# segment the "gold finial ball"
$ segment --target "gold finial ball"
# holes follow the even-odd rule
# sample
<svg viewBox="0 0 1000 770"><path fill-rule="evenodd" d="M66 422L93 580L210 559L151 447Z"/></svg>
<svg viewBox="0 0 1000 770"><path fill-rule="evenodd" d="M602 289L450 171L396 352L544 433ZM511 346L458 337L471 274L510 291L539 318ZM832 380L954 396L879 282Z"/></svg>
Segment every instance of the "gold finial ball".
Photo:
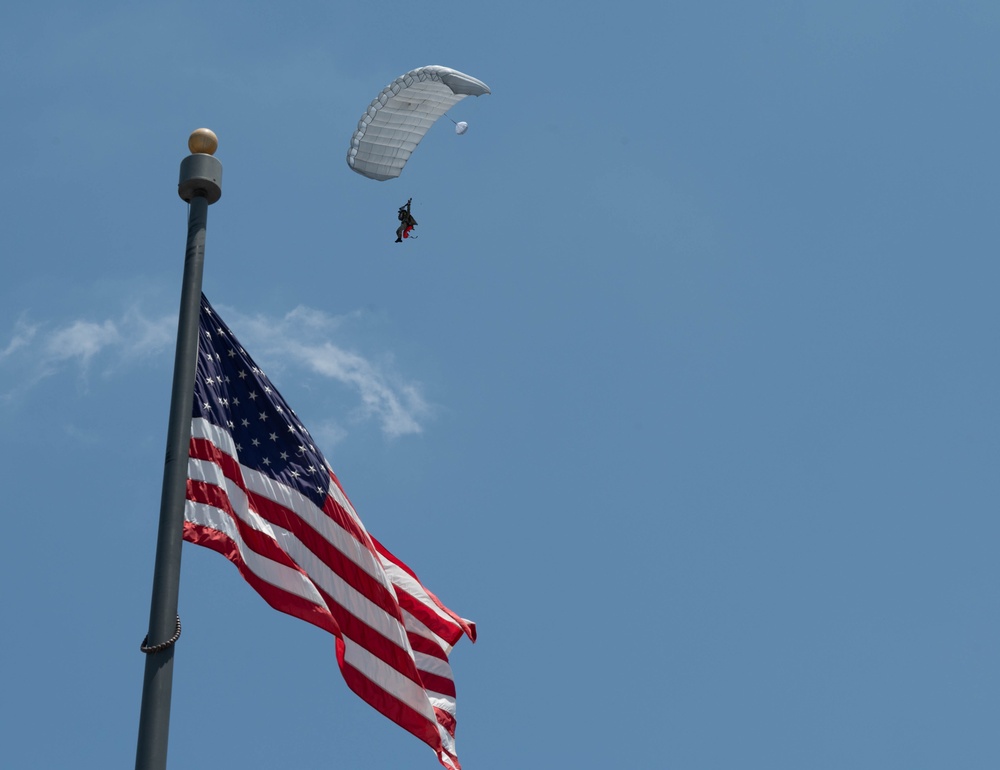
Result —
<svg viewBox="0 0 1000 770"><path fill-rule="evenodd" d="M189 149L192 153L200 153L213 155L218 147L218 139L215 133L209 129L205 128L199 128L191 133L188 143Z"/></svg>

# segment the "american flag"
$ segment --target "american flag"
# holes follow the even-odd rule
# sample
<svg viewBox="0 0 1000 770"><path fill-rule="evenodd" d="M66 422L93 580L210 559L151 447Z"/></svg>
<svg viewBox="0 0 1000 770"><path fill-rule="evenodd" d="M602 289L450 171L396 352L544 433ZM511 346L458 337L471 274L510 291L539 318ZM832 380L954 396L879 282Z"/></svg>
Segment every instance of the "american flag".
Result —
<svg viewBox="0 0 1000 770"><path fill-rule="evenodd" d="M454 614L421 584L414 573L367 533L332 469L296 415L202 295L199 348L190 443L184 540L218 551L234 563L246 580L273 608L310 622L335 636L338 663L347 685L371 706L431 746L443 766L459 770L455 749L455 687L447 655L464 633L475 642L475 624Z"/></svg>

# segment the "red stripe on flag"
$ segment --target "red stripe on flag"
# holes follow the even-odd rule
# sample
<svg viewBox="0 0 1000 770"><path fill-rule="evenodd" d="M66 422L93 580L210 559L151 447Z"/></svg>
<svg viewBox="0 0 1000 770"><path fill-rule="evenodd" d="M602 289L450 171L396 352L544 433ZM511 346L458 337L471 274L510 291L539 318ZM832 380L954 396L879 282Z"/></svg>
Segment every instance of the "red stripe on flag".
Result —
<svg viewBox="0 0 1000 770"><path fill-rule="evenodd" d="M282 590L262 580L245 564L236 545L225 533L184 521L184 540L199 545L207 547L221 554L234 564L244 578L270 606L277 610L310 623L336 636L340 637L340 631L336 623L327 611L303 598Z"/></svg>
<svg viewBox="0 0 1000 770"><path fill-rule="evenodd" d="M374 538L371 538L377 552L409 576L420 588L434 606L454 621L454 627L443 619L423 600L410 594L398 585L394 586L401 605L437 634L453 645L460 639L463 632L474 643L476 639L476 628L475 623L462 618L448 608L431 592L424 586L414 572L404 563L387 550L384 545Z"/></svg>

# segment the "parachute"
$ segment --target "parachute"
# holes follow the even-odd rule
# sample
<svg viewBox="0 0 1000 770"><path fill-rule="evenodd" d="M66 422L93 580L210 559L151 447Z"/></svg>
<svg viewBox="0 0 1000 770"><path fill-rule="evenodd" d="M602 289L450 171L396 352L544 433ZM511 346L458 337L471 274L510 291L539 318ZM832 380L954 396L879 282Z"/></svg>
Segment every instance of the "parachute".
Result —
<svg viewBox="0 0 1000 770"><path fill-rule="evenodd" d="M383 181L398 177L410 156L431 126L451 108L467 96L478 96L492 93L486 84L466 74L443 66L431 65L412 70L396 79L382 90L362 116L352 137L346 163L356 172L372 179ZM456 133L461 134L467 130L467 122L456 123Z"/></svg>

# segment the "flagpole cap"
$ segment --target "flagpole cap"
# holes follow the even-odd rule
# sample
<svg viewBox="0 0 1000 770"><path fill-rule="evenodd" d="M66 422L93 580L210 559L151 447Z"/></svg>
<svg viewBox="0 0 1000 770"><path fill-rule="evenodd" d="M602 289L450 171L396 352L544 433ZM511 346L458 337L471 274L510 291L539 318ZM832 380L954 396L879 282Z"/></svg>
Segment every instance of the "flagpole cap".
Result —
<svg viewBox="0 0 1000 770"><path fill-rule="evenodd" d="M188 146L191 153L201 153L210 155L214 155L218 147L218 137L211 129L205 128L199 128L191 133L188 142Z"/></svg>
<svg viewBox="0 0 1000 770"><path fill-rule="evenodd" d="M188 141L188 147L192 154L186 157L181 163L178 193L183 200L189 202L196 197L204 197L210 205L221 199L222 164L213 156L218 147L218 138L214 132L206 128L199 128L192 132Z"/></svg>

